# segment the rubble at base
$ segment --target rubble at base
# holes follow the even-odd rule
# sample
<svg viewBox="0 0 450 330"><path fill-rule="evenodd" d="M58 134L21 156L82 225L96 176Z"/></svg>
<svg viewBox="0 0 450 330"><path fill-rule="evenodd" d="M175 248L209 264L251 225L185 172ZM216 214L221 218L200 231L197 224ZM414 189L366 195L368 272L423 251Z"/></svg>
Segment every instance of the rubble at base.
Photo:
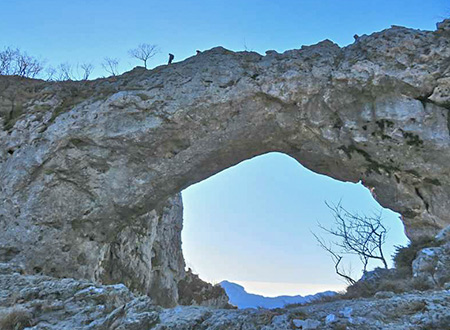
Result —
<svg viewBox="0 0 450 330"><path fill-rule="evenodd" d="M62 330L89 329L110 330L173 329L180 330L187 329L241 330L262 329L266 330L299 329L402 329L447 329L450 322L450 290L419 292L397 295L380 295L376 298L366 299L344 300L285 309L268 310L262 309L231 310L197 306L183 306L167 309L154 305L149 297L133 295L123 284L109 285L95 285L88 281L69 279L60 279L39 275L25 275L17 272L21 268L0 264L0 327L10 330L4 322L13 319L15 315L25 317L30 330Z"/></svg>

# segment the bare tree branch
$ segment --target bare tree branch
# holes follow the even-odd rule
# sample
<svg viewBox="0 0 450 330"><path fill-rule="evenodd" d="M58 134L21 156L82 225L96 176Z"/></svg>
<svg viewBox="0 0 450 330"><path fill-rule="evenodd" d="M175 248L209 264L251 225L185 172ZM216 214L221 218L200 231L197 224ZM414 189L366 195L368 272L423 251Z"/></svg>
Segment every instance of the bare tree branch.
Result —
<svg viewBox="0 0 450 330"><path fill-rule="evenodd" d="M158 53L158 49L157 45L155 45L144 43L142 43L137 46L139 47L129 50L129 54L130 56L140 60L144 62L144 67L147 68L147 61Z"/></svg>
<svg viewBox="0 0 450 330"><path fill-rule="evenodd" d="M23 77L33 78L37 76L43 69L43 61L36 58L28 55L26 52L22 52L18 49L13 49L9 47L4 50L0 52L0 75L17 75Z"/></svg>
<svg viewBox="0 0 450 330"><path fill-rule="evenodd" d="M345 271L345 269L341 267L340 266L343 256L339 254L332 249L331 245L327 245L323 239L314 233L313 234L317 241L320 247L321 247L330 254L335 266L335 270L336 274L342 277L347 283L347 284L352 285L356 283L356 282L351 276L350 272Z"/></svg>
<svg viewBox="0 0 450 330"><path fill-rule="evenodd" d="M105 57L103 63L102 61L102 65L103 69L111 75L114 76L118 75L118 70L119 60L116 58Z"/></svg>
<svg viewBox="0 0 450 330"><path fill-rule="evenodd" d="M56 77L57 75L57 69L52 66L48 66L50 67L47 67L45 71L46 71L47 77L47 81L53 81L57 79Z"/></svg>
<svg viewBox="0 0 450 330"><path fill-rule="evenodd" d="M82 77L81 78L81 80L88 80L94 68L94 65L90 63L82 63L81 65L77 65L77 72L79 67L80 68L82 72L81 73L81 75L78 71L78 75Z"/></svg>
<svg viewBox="0 0 450 330"><path fill-rule="evenodd" d="M18 55L19 51L18 49L13 49L9 47L8 47L4 49L6 50L0 52L0 75L13 75L15 71L14 64L15 59Z"/></svg>
<svg viewBox="0 0 450 330"><path fill-rule="evenodd" d="M382 249L385 242L388 229L381 223L381 214L376 216L370 217L363 215L353 214L347 211L341 204L333 205L326 203L327 207L332 211L335 221L333 229L325 228L319 224L320 228L339 239L337 245L346 253L358 255L363 260L363 264L367 265L368 261L372 259L379 260L386 269L388 266Z"/></svg>
<svg viewBox="0 0 450 330"><path fill-rule="evenodd" d="M334 225L330 228L326 228L319 223L318 226L326 233L338 239L337 241L326 245L324 239L313 233L320 246L331 255L335 265L336 273L345 279L350 284L354 283L353 279L349 278L348 274L339 269L339 265L342 261L343 255L349 254L358 256L362 264L363 271L366 272L370 261L375 260L380 261L387 270L388 265L384 255L383 248L388 230L381 222L381 214L370 217L351 213L341 206L341 202L336 205L332 205L325 203L332 212L334 217Z"/></svg>
<svg viewBox="0 0 450 330"><path fill-rule="evenodd" d="M57 75L58 73L57 80L61 81L74 80L73 71L72 65L70 63L66 62L58 65L57 70Z"/></svg>

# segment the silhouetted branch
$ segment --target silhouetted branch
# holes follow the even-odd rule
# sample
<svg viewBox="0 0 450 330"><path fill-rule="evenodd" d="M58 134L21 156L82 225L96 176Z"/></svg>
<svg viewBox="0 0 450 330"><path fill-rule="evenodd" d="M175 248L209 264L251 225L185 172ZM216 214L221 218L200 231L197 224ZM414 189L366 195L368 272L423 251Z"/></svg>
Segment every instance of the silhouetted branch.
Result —
<svg viewBox="0 0 450 330"><path fill-rule="evenodd" d="M319 246L329 253L333 261L335 266L335 270L336 274L340 276L350 285L352 285L356 283L356 282L351 276L349 272L346 272L344 268L340 268L341 260L342 262L343 257L344 256L340 255L331 248L331 245L326 245L324 240L320 237L313 233L314 236L319 244Z"/></svg>
<svg viewBox="0 0 450 330"><path fill-rule="evenodd" d="M81 80L88 80L94 68L94 65L90 63L82 63L81 65L77 65L77 70L78 72L78 67L82 70L81 75L78 73L81 78Z"/></svg>
<svg viewBox="0 0 450 330"><path fill-rule="evenodd" d="M0 75L17 75L23 77L33 78L37 76L43 69L43 61L37 59L37 58L30 56L25 52L22 52L18 49L13 49L9 47L0 52Z"/></svg>
<svg viewBox="0 0 450 330"><path fill-rule="evenodd" d="M113 76L119 75L118 74L118 68L119 60L116 58L105 57L103 62L102 65L103 69Z"/></svg>
<svg viewBox="0 0 450 330"><path fill-rule="evenodd" d="M144 67L147 68L147 61L154 56L155 56L158 51L158 49L156 45L149 44L145 43L142 43L137 46L139 47L129 50L129 55L135 58L140 60L144 62Z"/></svg>
<svg viewBox="0 0 450 330"><path fill-rule="evenodd" d="M332 228L326 228L319 223L318 226L325 232L338 239L337 241L326 244L324 239L313 233L314 236L321 247L331 255L335 265L336 273L343 278L350 284L356 283L348 274L339 267L344 255L349 254L357 255L362 263L363 271L366 272L370 260L379 260L387 270L388 266L383 252L383 248L388 230L381 222L381 214L372 217L362 216L348 212L341 204L333 205L326 203L327 207L332 211L335 220Z"/></svg>

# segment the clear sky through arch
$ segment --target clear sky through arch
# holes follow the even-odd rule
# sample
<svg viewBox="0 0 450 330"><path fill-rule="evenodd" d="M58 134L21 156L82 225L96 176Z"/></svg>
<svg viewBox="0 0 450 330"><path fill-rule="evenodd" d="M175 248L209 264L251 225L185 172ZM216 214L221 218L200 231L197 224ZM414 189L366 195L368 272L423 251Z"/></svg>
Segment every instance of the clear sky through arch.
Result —
<svg viewBox="0 0 450 330"><path fill-rule="evenodd" d="M294 159L281 153L270 153L243 162L190 187L183 191L184 210L183 249L188 266L205 279L212 282L227 280L243 284L248 290L265 295L298 294L308 294L329 289L333 290L345 288L342 280L334 273L334 265L328 254L319 247L311 231L320 233L317 223L330 227L334 218L324 202L337 203L341 201L343 206L351 212L370 215L381 212L384 224L390 229L385 247L386 256L393 255L395 245L405 245L408 241L398 214L382 207L374 200L369 190L360 183L341 182L326 176L314 173L301 165ZM346 259L353 267L357 276L361 267L357 257ZM393 261L388 257L391 266Z"/></svg>

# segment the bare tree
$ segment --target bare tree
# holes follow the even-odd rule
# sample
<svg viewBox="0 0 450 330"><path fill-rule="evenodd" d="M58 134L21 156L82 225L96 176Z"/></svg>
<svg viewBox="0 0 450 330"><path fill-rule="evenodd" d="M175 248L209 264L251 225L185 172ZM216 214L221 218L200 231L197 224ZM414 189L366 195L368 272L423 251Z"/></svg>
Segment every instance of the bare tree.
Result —
<svg viewBox="0 0 450 330"><path fill-rule="evenodd" d="M81 65L77 65L77 72L79 67L80 68L82 72L81 71L81 75L78 73L81 78L81 80L88 80L95 66L90 63L82 63Z"/></svg>
<svg viewBox="0 0 450 330"><path fill-rule="evenodd" d="M47 77L47 81L52 81L56 80L57 73L57 69L56 68L52 66L48 66L45 70Z"/></svg>
<svg viewBox="0 0 450 330"><path fill-rule="evenodd" d="M9 47L8 47L1 51L0 54L0 75L13 75L14 73L14 63L16 56L17 58L18 49L13 49Z"/></svg>
<svg viewBox="0 0 450 330"><path fill-rule="evenodd" d="M158 49L157 45L155 45L144 43L142 43L137 46L139 47L129 50L129 55L139 60L143 61L145 69L146 67L147 69L147 61L158 53Z"/></svg>
<svg viewBox="0 0 450 330"><path fill-rule="evenodd" d="M110 75L114 76L118 75L118 70L119 60L116 58L105 57L103 63L102 61L102 66L106 72L107 71Z"/></svg>
<svg viewBox="0 0 450 330"><path fill-rule="evenodd" d="M17 74L22 77L26 77L33 78L37 76L43 69L43 63L37 59L24 53L20 53L17 58L16 63L17 61Z"/></svg>
<svg viewBox="0 0 450 330"><path fill-rule="evenodd" d="M58 76L57 75L57 80L64 81L70 80L74 80L73 71L72 65L70 63L66 62L62 63L60 63L57 68L57 72Z"/></svg>
<svg viewBox="0 0 450 330"><path fill-rule="evenodd" d="M43 61L29 55L25 52L22 52L18 49L13 49L9 47L4 50L0 52L0 75L17 75L23 77L33 78L37 76L44 68Z"/></svg>
<svg viewBox="0 0 450 330"><path fill-rule="evenodd" d="M327 244L326 243L323 238L313 233L314 236L319 244L319 246L329 253L332 259L335 266L335 270L336 274L340 276L346 281L348 285L352 285L356 283L356 282L357 281L352 278L351 270L346 270L341 263L343 258L343 255L338 253L339 252L334 251L331 243Z"/></svg>
<svg viewBox="0 0 450 330"><path fill-rule="evenodd" d="M88 80L88 79L92 72L94 67L92 64L88 63L77 64L75 68L68 62L64 62L59 64L56 68L52 66L48 66L46 69L47 79L49 81L54 81L81 80Z"/></svg>
<svg viewBox="0 0 450 330"><path fill-rule="evenodd" d="M362 263L363 271L366 272L368 265L371 260L380 261L387 270L388 265L384 255L383 248L388 230L382 223L381 214L370 217L351 213L344 208L340 203L336 205L330 205L326 203L327 207L332 211L334 218L334 226L330 229L318 224L323 231L338 239L327 245L324 239L315 234L314 235L320 246L330 254L335 264L336 273L342 277L351 284L355 281L352 279L350 280L348 275L341 271L339 267L344 255L357 255Z"/></svg>

